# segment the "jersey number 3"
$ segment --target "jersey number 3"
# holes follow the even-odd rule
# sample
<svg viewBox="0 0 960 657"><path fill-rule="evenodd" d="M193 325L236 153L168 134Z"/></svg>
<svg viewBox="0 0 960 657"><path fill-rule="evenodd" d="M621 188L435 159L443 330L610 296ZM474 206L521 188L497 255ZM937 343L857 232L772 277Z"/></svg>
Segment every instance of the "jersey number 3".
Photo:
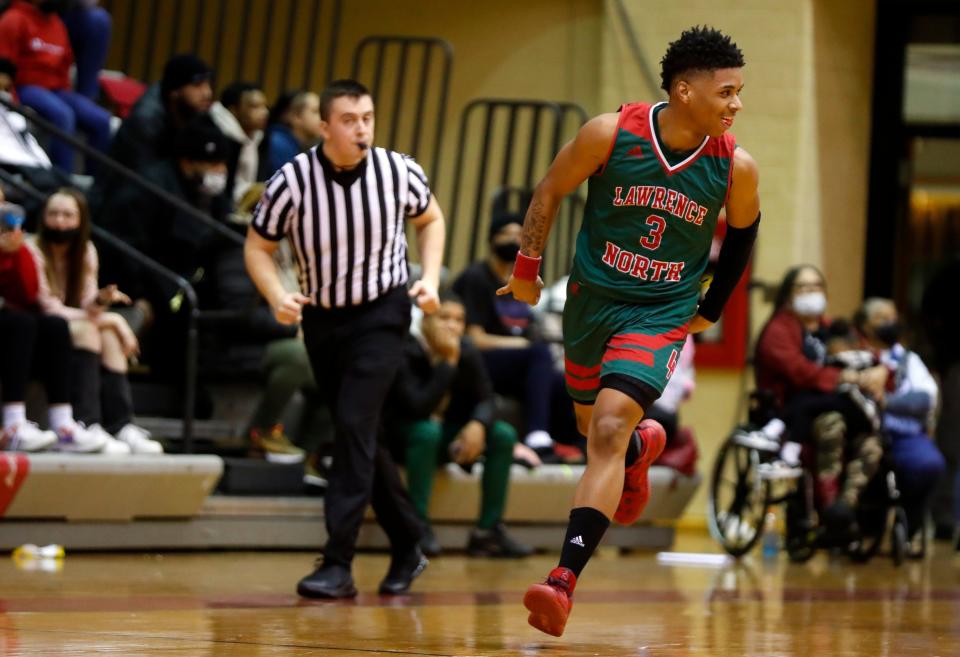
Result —
<svg viewBox="0 0 960 657"><path fill-rule="evenodd" d="M651 230L649 234L639 240L640 245L650 250L657 250L661 244L662 236L666 226L666 222L662 217L655 215L649 215L645 221L646 225L651 226Z"/></svg>

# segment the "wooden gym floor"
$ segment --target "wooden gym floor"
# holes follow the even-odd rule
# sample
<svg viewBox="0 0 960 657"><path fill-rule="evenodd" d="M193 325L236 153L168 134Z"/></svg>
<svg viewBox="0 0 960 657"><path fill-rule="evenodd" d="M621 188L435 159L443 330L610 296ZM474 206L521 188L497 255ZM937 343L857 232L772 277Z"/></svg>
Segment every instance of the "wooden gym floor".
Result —
<svg viewBox="0 0 960 657"><path fill-rule="evenodd" d="M652 553L621 556L611 548L602 549L584 572L565 637L557 639L528 628L520 601L527 584L543 577L556 561L553 554L512 562L468 559L458 554L435 558L407 598L387 599L373 593L387 566L387 556L362 554L354 565L360 596L354 603L301 601L293 592L295 581L311 569L313 555L301 553L68 554L59 571L24 570L8 556L0 557L0 655L61 656L90 655L352 657L387 656L545 656L874 657L944 657L960 655L960 558L938 543L939 553L897 569L883 556L862 567L821 554L805 566L759 560L759 553L740 567L717 568L660 565ZM706 536L681 534L677 550L717 551Z"/></svg>

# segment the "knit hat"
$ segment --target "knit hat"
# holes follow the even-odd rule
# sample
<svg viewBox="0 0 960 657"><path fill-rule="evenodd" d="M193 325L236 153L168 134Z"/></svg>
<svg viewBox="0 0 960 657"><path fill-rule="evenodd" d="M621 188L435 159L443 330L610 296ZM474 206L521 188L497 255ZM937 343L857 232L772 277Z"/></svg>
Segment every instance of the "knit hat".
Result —
<svg viewBox="0 0 960 657"><path fill-rule="evenodd" d="M200 58L192 54L178 54L170 58L165 65L161 83L161 95L164 99L172 92L190 84L194 84L210 79L213 75L213 70Z"/></svg>
<svg viewBox="0 0 960 657"><path fill-rule="evenodd" d="M513 223L523 226L524 217L522 214L513 212L502 212L504 213L495 214L492 219L489 227L488 236L488 241L492 241L496 234L506 226Z"/></svg>
<svg viewBox="0 0 960 657"><path fill-rule="evenodd" d="M228 149L225 135L210 121L209 117L203 116L190 122L177 134L174 152L176 157L195 161L216 162L226 162Z"/></svg>

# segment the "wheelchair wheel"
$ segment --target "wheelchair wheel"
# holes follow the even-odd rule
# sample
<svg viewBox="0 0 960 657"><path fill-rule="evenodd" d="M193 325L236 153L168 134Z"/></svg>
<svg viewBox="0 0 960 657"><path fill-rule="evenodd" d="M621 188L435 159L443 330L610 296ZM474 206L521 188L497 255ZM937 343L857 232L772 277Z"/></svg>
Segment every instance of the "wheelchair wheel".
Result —
<svg viewBox="0 0 960 657"><path fill-rule="evenodd" d="M761 536L770 490L770 482L759 478L757 470L760 460L759 452L755 449L736 444L729 440L720 449L715 462L708 499L708 525L714 537L731 556L739 557L749 552Z"/></svg>
<svg viewBox="0 0 960 657"><path fill-rule="evenodd" d="M893 516L893 523L891 531L891 556L895 565L900 566L903 562L908 550L908 539L906 515L903 509L899 506L895 508Z"/></svg>

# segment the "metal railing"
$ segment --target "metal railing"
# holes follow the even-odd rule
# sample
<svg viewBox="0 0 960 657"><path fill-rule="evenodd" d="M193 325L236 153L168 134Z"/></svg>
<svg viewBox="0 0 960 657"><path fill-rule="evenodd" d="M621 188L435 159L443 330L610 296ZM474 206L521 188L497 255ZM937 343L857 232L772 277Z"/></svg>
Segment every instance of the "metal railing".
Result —
<svg viewBox="0 0 960 657"><path fill-rule="evenodd" d="M535 183L542 177L565 140L570 138L588 118L582 107L572 103L522 99L480 98L469 103L462 113L450 211L450 224L445 259L449 263L455 244L468 244L466 257L472 261L484 256L486 247L485 237L494 210L511 210L524 213ZM545 259L544 278L548 283L564 273L573 255L578 212L584 202L578 194L571 194L564 202L558 215L566 218L553 232L550 239L549 257ZM478 150L479 154L467 164L469 152Z"/></svg>
<svg viewBox="0 0 960 657"><path fill-rule="evenodd" d="M363 38L356 47L353 55L352 78L367 81L380 115L389 118L389 129L379 128L377 142L387 148L408 153L419 159L426 157L424 141L432 141L432 155L427 173L431 180L431 187L436 190L452 67L453 50L448 41L438 38L379 35ZM395 75L389 93L384 92L384 77L392 71ZM432 135L426 134L423 127L436 126ZM427 119L427 105L432 104L431 118ZM406 109L412 105L415 109L411 115ZM408 92L414 90L416 95L409 96ZM401 132L405 133L406 139L402 138Z"/></svg>
<svg viewBox="0 0 960 657"><path fill-rule="evenodd" d="M91 232L98 242L106 245L138 263L158 276L174 284L182 294L188 314L188 322L185 359L185 376L183 396L182 438L185 453L193 453L193 419L196 390L198 346L197 326L199 315L199 307L197 295L192 285L185 279L97 225L92 223ZM17 189L42 204L48 196L0 167L0 180Z"/></svg>

